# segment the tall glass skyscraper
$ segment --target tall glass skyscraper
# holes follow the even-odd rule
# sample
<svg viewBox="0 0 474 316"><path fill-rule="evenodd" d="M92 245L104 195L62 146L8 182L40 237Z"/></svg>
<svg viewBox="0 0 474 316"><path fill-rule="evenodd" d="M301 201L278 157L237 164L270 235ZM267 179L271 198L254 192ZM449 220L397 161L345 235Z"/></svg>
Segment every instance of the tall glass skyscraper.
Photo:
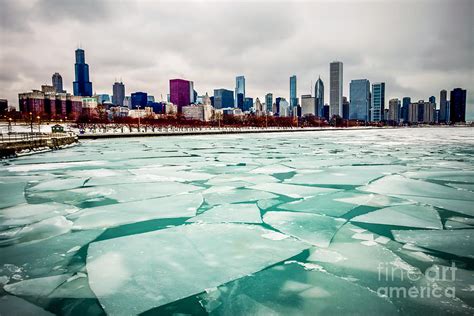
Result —
<svg viewBox="0 0 474 316"><path fill-rule="evenodd" d="M233 107L234 103L234 98L233 91L225 89L215 89L214 92L214 107L217 109L225 108L229 108Z"/></svg>
<svg viewBox="0 0 474 316"><path fill-rule="evenodd" d="M342 107L343 85L343 63L336 61L330 63L330 117L337 115L342 116Z"/></svg>
<svg viewBox="0 0 474 316"><path fill-rule="evenodd" d="M298 105L297 92L297 79L296 75L294 75L290 77L290 108L292 109Z"/></svg>
<svg viewBox="0 0 474 316"><path fill-rule="evenodd" d="M114 105L123 106L124 102L125 94L125 87L123 83L121 82L115 82L113 86L113 91L112 102Z"/></svg>
<svg viewBox="0 0 474 316"><path fill-rule="evenodd" d="M443 90L440 91L440 107L439 118L439 122L444 122L449 121L449 116L446 114L449 112L447 108L447 91L443 89Z"/></svg>
<svg viewBox="0 0 474 316"><path fill-rule="evenodd" d="M370 84L369 80L365 79L359 79L357 80L352 80L350 83L350 102L349 119L359 120L364 121L369 121L370 93Z"/></svg>
<svg viewBox="0 0 474 316"><path fill-rule="evenodd" d="M242 76L237 76L236 78L235 97L235 105L236 109L238 106L239 108L243 107L243 101L245 98L245 78L242 74ZM242 94L242 104L238 104L238 95L241 94Z"/></svg>
<svg viewBox="0 0 474 316"><path fill-rule="evenodd" d="M401 116L402 120L403 118L403 122L407 123L409 120L409 107L411 103L411 98L409 97L403 97L402 101Z"/></svg>
<svg viewBox="0 0 474 316"><path fill-rule="evenodd" d="M451 123L461 122L465 122L466 106L466 90L460 88L456 88L450 92L450 119Z"/></svg>
<svg viewBox="0 0 474 316"><path fill-rule="evenodd" d="M385 83L381 82L383 83L375 83L372 85L371 112L371 121L376 122L383 121L384 119L385 101Z"/></svg>
<svg viewBox="0 0 474 316"><path fill-rule="evenodd" d="M273 94L271 93L267 93L265 97L266 111L268 112L272 112L273 110Z"/></svg>
<svg viewBox="0 0 474 316"><path fill-rule="evenodd" d="M58 73L57 72L52 75L52 84L55 89L56 92L59 93L64 93L63 86L62 76Z"/></svg>
<svg viewBox="0 0 474 316"><path fill-rule="evenodd" d="M191 100L191 82L187 80L181 79L170 79L170 102L174 104L178 107L178 112L181 113L182 107L190 104Z"/></svg>
<svg viewBox="0 0 474 316"><path fill-rule="evenodd" d="M75 96L92 96L92 84L89 80L89 66L85 62L85 53L83 49L77 49L75 52L76 63L75 64L75 80L73 83L73 90Z"/></svg>
<svg viewBox="0 0 474 316"><path fill-rule="evenodd" d="M315 85L315 115L319 117L323 117L324 115L323 110L324 112L324 86L323 82L320 77L319 77Z"/></svg>

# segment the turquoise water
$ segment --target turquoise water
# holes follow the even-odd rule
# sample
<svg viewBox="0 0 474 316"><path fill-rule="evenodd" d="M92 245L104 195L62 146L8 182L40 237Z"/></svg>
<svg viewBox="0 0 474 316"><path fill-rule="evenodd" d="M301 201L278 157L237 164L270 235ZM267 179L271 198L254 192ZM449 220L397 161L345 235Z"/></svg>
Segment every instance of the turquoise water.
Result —
<svg viewBox="0 0 474 316"><path fill-rule="evenodd" d="M413 129L339 131L156 138L136 138L83 141L73 148L5 161L0 169L0 297L0 313L85 315L178 314L216 315L323 314L402 314L439 313L474 314L474 131L469 128L420 128Z"/></svg>

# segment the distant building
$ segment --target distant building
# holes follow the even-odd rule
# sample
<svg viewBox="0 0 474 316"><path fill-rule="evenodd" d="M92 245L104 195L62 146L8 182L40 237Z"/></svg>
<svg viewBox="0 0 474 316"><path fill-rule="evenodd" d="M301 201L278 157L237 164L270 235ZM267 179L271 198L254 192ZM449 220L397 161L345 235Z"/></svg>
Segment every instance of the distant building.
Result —
<svg viewBox="0 0 474 316"><path fill-rule="evenodd" d="M323 82L320 77L319 77L315 85L315 115L319 117L325 116L324 115L324 86Z"/></svg>
<svg viewBox="0 0 474 316"><path fill-rule="evenodd" d="M280 98L278 108L278 115L281 117L286 117L290 116L290 108L289 104L286 100L285 98Z"/></svg>
<svg viewBox="0 0 474 316"><path fill-rule="evenodd" d="M316 115L316 111L315 108L316 106L315 101L315 97L311 97L313 96L309 94L310 95L302 95L301 98L301 116Z"/></svg>
<svg viewBox="0 0 474 316"><path fill-rule="evenodd" d="M416 103L411 103L409 106L408 122L413 123L426 123L424 124L434 123L435 115L435 105L430 102L424 102L424 100L421 100Z"/></svg>
<svg viewBox="0 0 474 316"><path fill-rule="evenodd" d="M176 115L178 113L178 109L177 105L176 105L172 103L167 103L165 107L165 114L168 115Z"/></svg>
<svg viewBox="0 0 474 316"><path fill-rule="evenodd" d="M350 104L348 100L347 101L347 97L343 96L343 105L342 118L345 119L349 119L349 112Z"/></svg>
<svg viewBox="0 0 474 316"><path fill-rule="evenodd" d="M271 93L267 93L265 97L265 101L266 109L264 109L268 112L272 112L274 110L272 109L273 103L273 94Z"/></svg>
<svg viewBox="0 0 474 316"><path fill-rule="evenodd" d="M81 49L77 49L75 52L76 63L75 64L75 80L73 83L74 96L92 96L93 93L92 84L89 79L89 66L85 62L85 52Z"/></svg>
<svg viewBox="0 0 474 316"><path fill-rule="evenodd" d="M212 106L208 104L198 104L196 105L183 106L182 110L183 115L186 119L193 120L208 121L212 118L213 110Z"/></svg>
<svg viewBox="0 0 474 316"><path fill-rule="evenodd" d="M343 81L343 63L336 61L330 63L330 111L329 116L337 115L342 116L342 111L343 111L342 107Z"/></svg>
<svg viewBox="0 0 474 316"><path fill-rule="evenodd" d="M132 96L125 96L123 102L123 106L128 108L130 109L132 108L131 97Z"/></svg>
<svg viewBox="0 0 474 316"><path fill-rule="evenodd" d="M259 116L263 115L265 111L264 105L260 102L259 98L257 96L254 107L256 115Z"/></svg>
<svg viewBox="0 0 474 316"><path fill-rule="evenodd" d="M99 104L103 104L107 102L110 102L110 96L107 94L99 94L94 96L97 100L98 105Z"/></svg>
<svg viewBox="0 0 474 316"><path fill-rule="evenodd" d="M409 106L411 103L411 98L409 97L403 97L402 102L401 114L401 118L403 121L405 123L409 121Z"/></svg>
<svg viewBox="0 0 474 316"><path fill-rule="evenodd" d="M233 91L225 89L215 89L214 92L214 108L219 109L225 108L234 107L234 100Z"/></svg>
<svg viewBox="0 0 474 316"><path fill-rule="evenodd" d="M430 96L429 98L429 102L435 105L436 108L436 97L434 96Z"/></svg>
<svg viewBox="0 0 474 316"><path fill-rule="evenodd" d="M125 92L125 87L123 83L121 82L115 82L113 86L113 91L112 102L114 105L123 106L124 106Z"/></svg>
<svg viewBox="0 0 474 316"><path fill-rule="evenodd" d="M131 107L132 109L136 109L139 107L142 109L144 109L147 105L148 102L147 93L143 92L136 92L131 94Z"/></svg>
<svg viewBox="0 0 474 316"><path fill-rule="evenodd" d="M181 109L182 107L190 104L192 99L191 96L191 89L192 85L190 81L182 79L170 79L170 102L176 105L178 109L178 113L181 113Z"/></svg>
<svg viewBox="0 0 474 316"><path fill-rule="evenodd" d="M326 104L325 104L323 108L323 117L328 121L329 121L330 109L330 105Z"/></svg>
<svg viewBox="0 0 474 316"><path fill-rule="evenodd" d="M57 72L52 75L52 85L55 89L55 92L60 93L65 93L65 91L63 89L63 85L62 76L58 73Z"/></svg>
<svg viewBox="0 0 474 316"><path fill-rule="evenodd" d="M460 88L456 88L450 92L450 123L464 122L466 121L465 117L466 111L466 100L467 94L466 90Z"/></svg>
<svg viewBox="0 0 474 316"><path fill-rule="evenodd" d="M398 124L400 121L401 103L399 99L395 98L396 99L390 99L389 102L389 106L388 121L394 122Z"/></svg>
<svg viewBox="0 0 474 316"><path fill-rule="evenodd" d="M249 97L247 97L244 99L243 110L244 111L250 111L250 110L253 106L253 98Z"/></svg>
<svg viewBox="0 0 474 316"><path fill-rule="evenodd" d="M350 83L350 100L349 119L364 121L369 121L370 96L370 84L369 80L365 79L359 79L357 80L352 80Z"/></svg>
<svg viewBox="0 0 474 316"><path fill-rule="evenodd" d="M33 90L32 92L20 93L19 96L19 109L22 115L27 116L30 112L34 116L39 116L50 119L60 119L75 120L82 112L82 97L75 96L65 93L45 92L37 90Z"/></svg>
<svg viewBox="0 0 474 316"><path fill-rule="evenodd" d="M448 112L447 103L447 91L443 89L443 90L440 91L440 98L439 105L440 103L439 114L439 123L444 123L448 121L449 121L449 115L447 115L449 111Z"/></svg>
<svg viewBox="0 0 474 316"><path fill-rule="evenodd" d="M236 77L235 96L235 102L234 104L236 108L238 108L242 109L243 107L243 103L246 95L245 88L245 78L242 74L242 76L238 76ZM240 99L239 101L239 94L241 94Z"/></svg>
<svg viewBox="0 0 474 316"><path fill-rule="evenodd" d="M385 83L381 82L383 83L375 83L372 85L371 106L371 121L376 122L383 121L384 119L385 105Z"/></svg>
<svg viewBox="0 0 474 316"><path fill-rule="evenodd" d="M298 105L297 92L297 79L296 75L294 75L290 77L290 108L292 109Z"/></svg>
<svg viewBox="0 0 474 316"><path fill-rule="evenodd" d="M8 100L6 99L0 99L0 116L3 115L5 115L8 110Z"/></svg>
<svg viewBox="0 0 474 316"><path fill-rule="evenodd" d="M55 87L51 85L41 85L41 91L45 93L50 93L52 94L57 93Z"/></svg>

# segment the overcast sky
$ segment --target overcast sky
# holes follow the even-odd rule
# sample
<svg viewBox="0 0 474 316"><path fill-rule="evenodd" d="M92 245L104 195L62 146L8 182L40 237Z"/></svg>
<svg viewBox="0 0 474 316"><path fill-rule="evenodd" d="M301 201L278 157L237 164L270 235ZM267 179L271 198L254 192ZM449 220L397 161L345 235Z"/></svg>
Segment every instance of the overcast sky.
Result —
<svg viewBox="0 0 474 316"><path fill-rule="evenodd" d="M325 85L327 104L329 96L329 62L336 60L344 62L344 95L349 96L349 83L351 79L367 78L372 82L386 82L386 100L395 97L411 96L413 100L425 99L434 94L439 100L439 90L460 87L468 89L468 102L471 112L474 101L474 0L418 1L363 1L359 0L347 1L181 1L21 0L0 0L0 37L0 98L7 98L10 104L17 105L17 93L39 88L41 84L51 84L51 75L56 71L62 75L65 89L71 92L74 78L74 50L80 46L85 50L94 92L111 94L113 81L121 78L126 87L126 94L137 91L145 91L159 99L169 93L169 78L183 78L192 80L199 94L212 93L214 88L234 89L236 75L246 75L246 95L261 98L270 91L276 96L289 97L289 76L296 74L298 81L298 95L311 93L311 87L320 75Z"/></svg>

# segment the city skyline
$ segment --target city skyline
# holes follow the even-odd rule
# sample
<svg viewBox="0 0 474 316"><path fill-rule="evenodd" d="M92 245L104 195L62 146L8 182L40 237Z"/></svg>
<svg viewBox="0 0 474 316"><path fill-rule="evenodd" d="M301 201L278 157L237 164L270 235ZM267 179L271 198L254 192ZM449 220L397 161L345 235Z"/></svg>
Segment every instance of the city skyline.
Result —
<svg viewBox="0 0 474 316"><path fill-rule="evenodd" d="M194 81L196 90L200 96L217 88L234 89L236 75L244 75L246 79L246 96L263 99L268 92L289 99L288 78L295 73L298 81L297 97L311 93L311 86L320 76L326 85L325 100L329 102L329 63L335 59L344 62L343 96L349 97L349 81L357 79L367 79L371 82L386 82L386 100L410 96L413 101L424 100L444 89L448 91L458 87L469 90L474 85L472 75L473 40L465 30L471 26L469 19L474 4L468 1L457 1L455 6L444 1L434 3L422 2L412 3L362 2L358 5L321 2L309 4L258 2L249 17L249 23L254 26L260 16L269 10L273 20L295 12L295 19L304 18L308 11L315 13L316 20L300 26L291 22L286 26L277 24L269 30L262 25L251 32L240 34L241 50L230 52L234 44L216 36L219 31L213 27L225 18L232 24L233 18L243 15L249 7L245 1L239 9L229 3L219 3L214 10L207 2L197 4L193 2L186 3L185 9L173 18L190 19L190 23L204 22L189 34L203 40L202 47L219 46L224 52L206 49L199 57L192 48L183 51L182 41L173 39L171 35L178 37L186 35L185 28L167 29L158 38L164 37L162 48L157 48L150 40L154 22L150 22L141 36L146 45L139 50L123 45L115 50L112 41L123 26L110 20L112 13L129 8L135 8L138 16L144 16L148 10L161 17L172 16L171 5L127 2L114 5L108 1L76 3L65 1L56 4L56 13L65 15L50 25L46 23L48 1L27 2L3 0L1 36L8 45L0 52L3 75L0 79L0 97L8 98L10 105L18 106L18 92L34 89L41 84L50 84L51 75L56 72L61 74L65 91L72 92L74 54L70 53L79 46L86 50L94 92L112 94L112 85L118 76L126 86L127 95L136 91L145 91L159 99L169 93L169 79L180 78ZM365 14L375 17L369 22L355 24L353 34L343 34L339 28L336 32L328 27L318 34L321 40L316 51L316 43L309 39L301 49L289 51L280 44L302 40L305 27L318 25L326 20L322 13L346 8L360 17ZM455 22L442 25L419 21L399 25L396 31L387 28L382 22L389 17L402 17L408 14L421 14L435 18L445 13L448 8L458 16ZM356 39L363 42L373 36L371 27L379 27L379 32L385 33L389 43L382 48L367 46L362 50L354 45L342 50ZM53 26L59 28L60 34L78 34L69 41L53 39L50 46L39 42L39 33L49 31ZM12 20L23 9L39 13L22 26ZM274 51L261 44L283 35L284 41L277 45L283 49ZM216 21L201 18L199 13L216 10L221 14ZM474 95L467 93L467 117L472 117ZM414 38L430 40L422 41L421 52L430 51L429 56L414 49L404 50L415 46ZM337 33L342 36L336 48L329 38ZM125 34L120 34L121 39L132 46L136 42ZM74 14L75 10L85 9L95 13ZM351 23L351 15L346 13L342 22ZM77 23L66 27L66 18L72 19ZM17 49L36 44L38 49ZM363 8L371 10L363 14ZM98 44L102 41L106 49ZM442 38L444 45L439 45Z"/></svg>

